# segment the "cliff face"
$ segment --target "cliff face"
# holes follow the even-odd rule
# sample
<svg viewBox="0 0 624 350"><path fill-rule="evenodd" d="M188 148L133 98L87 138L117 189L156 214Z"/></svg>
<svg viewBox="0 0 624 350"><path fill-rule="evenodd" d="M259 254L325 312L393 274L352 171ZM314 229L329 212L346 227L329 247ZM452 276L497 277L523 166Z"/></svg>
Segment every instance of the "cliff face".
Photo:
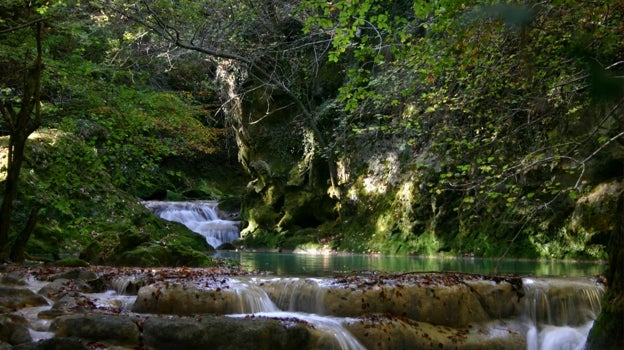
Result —
<svg viewBox="0 0 624 350"><path fill-rule="evenodd" d="M307 242L329 249L364 252L565 258L605 258L604 245L614 228L606 224L616 211L614 199L622 193L623 168L621 83L614 73L622 63L597 68L587 57L615 63L622 48L614 31L605 27L583 25L583 20L607 10L601 7L568 8L545 5L528 14L522 23L506 23L510 19L491 17L499 8L458 9L457 17L448 16L440 33L412 29L435 24L433 18L408 20L397 33L404 34L402 47L373 51L364 30L331 65L307 52L279 61L287 67L308 67L300 62L314 62L316 74L290 74L287 87L257 79L261 75L230 68L223 69L231 124L236 131L240 161L252 179L242 206L244 240L246 244L290 249ZM620 9L602 19L619 27ZM472 25L465 13L482 17L488 26ZM577 45L594 45L579 53ZM615 39L596 41L596 37ZM540 26L528 26L526 20Z"/></svg>
<svg viewBox="0 0 624 350"><path fill-rule="evenodd" d="M611 219L616 213L616 199L622 192L622 146L616 142L604 143L588 142L577 147L575 157L553 153L535 154L544 144L532 144L532 137L550 136L556 145L572 138L555 123L526 135L515 136L517 126L510 126L503 141L469 145L464 135L457 140L448 135L449 122L434 124L430 115L416 117L408 114L418 109L413 102L387 112L383 119L373 107L349 115L330 105L317 116L325 136L330 140L337 173L338 186L332 188L327 158L320 152L318 143L289 98L273 90L272 94L249 93L239 100L231 119L239 145L239 159L252 179L242 202L242 231L245 245L290 249L302 246L351 251L408 254L427 254L448 253L453 255L605 259L604 245L613 229ZM569 126L576 129L598 124L604 115L596 113ZM392 124L407 118L416 118L420 129ZM615 118L609 116L605 135L616 132ZM450 123L453 133L462 129Z"/></svg>

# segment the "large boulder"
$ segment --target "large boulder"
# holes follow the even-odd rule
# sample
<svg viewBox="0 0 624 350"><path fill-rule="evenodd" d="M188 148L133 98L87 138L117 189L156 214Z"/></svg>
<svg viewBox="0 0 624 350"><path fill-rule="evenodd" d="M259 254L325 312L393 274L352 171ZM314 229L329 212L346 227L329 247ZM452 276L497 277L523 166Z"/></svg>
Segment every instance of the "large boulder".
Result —
<svg viewBox="0 0 624 350"><path fill-rule="evenodd" d="M145 346L153 350L184 349L188 350L199 349L210 349L235 350L252 349L256 350L267 349L273 350L284 349L307 349L310 335L306 325L298 322L293 324L290 320L280 321L256 318L237 318L203 315L192 318L170 318L150 317L143 323L143 337Z"/></svg>
<svg viewBox="0 0 624 350"><path fill-rule="evenodd" d="M73 338L52 338L34 342L24 343L13 347L9 350L87 350L92 349L81 343L79 339ZM1 345L0 349L2 349Z"/></svg>
<svg viewBox="0 0 624 350"><path fill-rule="evenodd" d="M586 232L591 236L595 234L601 234L607 237L609 233L616 229L617 217L620 214L617 206L618 198L624 190L624 181L614 180L613 181L601 183L596 186L588 193L577 200L575 208L570 220L569 227L573 230L577 231L581 230Z"/></svg>
<svg viewBox="0 0 624 350"><path fill-rule="evenodd" d="M271 302L258 287L250 285L239 286L225 279L217 286L212 285L208 287L192 284L157 283L142 287L139 291L135 302L131 310L140 313L172 314L179 315L190 315L206 313L224 314L241 313L252 313L266 311L270 311L273 306Z"/></svg>
<svg viewBox="0 0 624 350"><path fill-rule="evenodd" d="M50 331L54 332L57 337L74 337L82 340L99 342L116 345L121 345L131 347L138 347L140 343L140 334L138 326L130 318L118 315L105 315L95 314L83 315L79 314L57 317L52 323L50 327Z"/></svg>
<svg viewBox="0 0 624 350"><path fill-rule="evenodd" d="M478 326L473 325L457 328L434 325L428 323L415 321L405 318L375 314L348 321L345 326L368 350L385 349L498 349L503 350L526 349L526 329L519 323L501 321L491 322L486 325L482 324Z"/></svg>
<svg viewBox="0 0 624 350"><path fill-rule="evenodd" d="M487 279L476 276L447 274L406 274L389 278L345 278L319 284L318 280L276 279L264 281L261 286L280 309L323 314L341 317L355 317L368 313L386 313L428 323L453 327L463 327L469 324L517 316L521 313L523 292L521 279Z"/></svg>
<svg viewBox="0 0 624 350"><path fill-rule="evenodd" d="M26 321L22 318L18 316L10 315L0 315L0 344L5 343L12 345L16 345L30 342L33 341L26 325Z"/></svg>
<svg viewBox="0 0 624 350"><path fill-rule="evenodd" d="M88 293L93 292L92 288L89 284L84 281L80 280L72 280L63 278L59 278L48 284L39 289L38 294L50 299L54 301L57 301L68 295L76 295L82 293Z"/></svg>
<svg viewBox="0 0 624 350"><path fill-rule="evenodd" d="M29 289L23 288L0 285L0 309L3 308L10 311L14 311L21 308L48 305L48 303L44 297L36 294Z"/></svg>

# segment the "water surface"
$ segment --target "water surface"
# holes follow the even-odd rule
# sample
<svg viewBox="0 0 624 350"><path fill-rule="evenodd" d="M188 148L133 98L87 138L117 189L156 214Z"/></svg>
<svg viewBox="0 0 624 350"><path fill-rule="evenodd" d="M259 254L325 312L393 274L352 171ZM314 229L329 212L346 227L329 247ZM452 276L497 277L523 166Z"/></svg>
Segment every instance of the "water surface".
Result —
<svg viewBox="0 0 624 350"><path fill-rule="evenodd" d="M459 272L483 274L513 274L521 276L556 277L586 277L605 272L606 265L595 262L584 262L557 260L545 260L541 261L531 260L505 259L461 258L374 255L352 254L305 254L266 252L217 251L214 256L221 258L229 258L240 262L244 269L269 271L281 276L298 276L319 277L367 271L392 272Z"/></svg>

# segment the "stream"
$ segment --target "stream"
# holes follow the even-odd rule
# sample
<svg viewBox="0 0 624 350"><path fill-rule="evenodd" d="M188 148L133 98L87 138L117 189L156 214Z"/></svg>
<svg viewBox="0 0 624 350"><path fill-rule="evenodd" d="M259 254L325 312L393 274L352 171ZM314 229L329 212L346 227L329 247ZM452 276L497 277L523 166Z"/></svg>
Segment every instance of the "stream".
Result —
<svg viewBox="0 0 624 350"><path fill-rule="evenodd" d="M316 348L350 349L423 347L419 342L423 335L436 347L432 339L442 347L450 347L458 342L484 348L522 348L530 350L582 349L589 331L600 310L600 299L605 289L591 277L602 272L604 266L593 263L506 260L502 261L472 258L443 259L335 254L256 253L252 252L217 251L214 256L238 260L247 270L272 271L270 275L250 276L233 276L222 280L217 299L214 286L210 291L185 285L183 292L168 282L156 287L142 287L136 296L127 294L127 289L135 277L119 278L109 291L88 295L102 305L111 305L125 313L168 314L170 309L160 309L163 300L184 299L186 304L172 306L178 315L214 313L237 319L260 318L295 319L312 325L319 338ZM145 205L162 218L183 223L202 236L214 247L238 238L237 222L218 217L215 202L161 203L150 202ZM20 311L34 325L30 330L33 338L44 339L51 336L46 327L46 321L35 316L46 307ZM476 274L490 275L496 265L501 276L512 274L520 277L522 290L515 290L514 285L496 278L491 281ZM29 287L34 291L41 289L42 282L29 281ZM370 339L383 333L393 335L374 343ZM193 298L180 297L179 293L195 293ZM443 343L442 337L452 339L453 343ZM158 303L149 300L156 294ZM445 280L456 278L452 284Z"/></svg>

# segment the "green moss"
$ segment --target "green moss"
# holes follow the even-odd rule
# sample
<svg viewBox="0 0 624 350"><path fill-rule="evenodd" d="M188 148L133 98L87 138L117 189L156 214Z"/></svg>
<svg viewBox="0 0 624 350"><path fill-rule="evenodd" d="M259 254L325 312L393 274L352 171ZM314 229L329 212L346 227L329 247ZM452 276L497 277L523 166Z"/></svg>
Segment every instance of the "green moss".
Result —
<svg viewBox="0 0 624 350"><path fill-rule="evenodd" d="M117 257L113 259L114 265L129 266L141 266L145 267L152 266L191 266L195 267L208 266L215 266L211 257L198 251L192 249L188 247L176 245L169 246L165 244L161 245L152 244L148 246L142 246L130 251L123 252Z"/></svg>
<svg viewBox="0 0 624 350"><path fill-rule="evenodd" d="M59 260L53 262L53 265L57 266L68 267L86 267L90 266L89 262L86 261L78 258L68 258Z"/></svg>
<svg viewBox="0 0 624 350"><path fill-rule="evenodd" d="M624 300L620 299L614 299L608 291L603 298L602 309L598 318L594 322L589 334L586 348L589 350L616 349L620 349L624 348L624 336L622 332L624 329Z"/></svg>

